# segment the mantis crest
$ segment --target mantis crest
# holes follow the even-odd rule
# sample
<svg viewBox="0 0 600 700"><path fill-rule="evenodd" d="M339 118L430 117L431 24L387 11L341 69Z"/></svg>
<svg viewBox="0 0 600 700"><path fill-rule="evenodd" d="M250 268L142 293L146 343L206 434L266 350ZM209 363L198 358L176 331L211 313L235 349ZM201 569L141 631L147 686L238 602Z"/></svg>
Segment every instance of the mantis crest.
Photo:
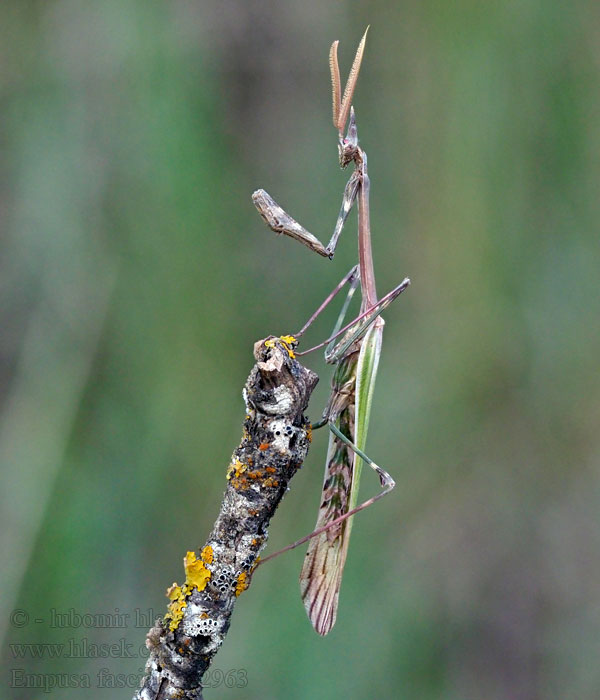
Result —
<svg viewBox="0 0 600 700"><path fill-rule="evenodd" d="M342 97L336 40L331 47L329 57L332 86L333 124L338 131L338 150L341 169L353 164L353 171L344 190L342 203L333 234L327 246L295 220L263 189L255 191L251 199L272 231L292 237L324 257L333 258L341 231L355 202L358 206L358 264L349 271L299 332L288 340L296 347L297 341L316 317L347 284L349 291L331 337L319 345L299 355L326 345L325 360L334 366L329 400L320 421L312 427L329 426L330 434L321 501L314 531L280 551L263 559L261 563L308 541L309 545L300 576L301 595L309 618L318 634L325 635L330 631L336 620L340 586L352 527L353 515L371 505L392 490L395 484L391 476L364 453L375 381L381 351L384 322L380 313L411 284L407 278L382 298L377 298L371 243L369 199L370 183L367 168L367 156L360 146L352 100L365 48L368 28L360 41ZM364 462L378 474L382 489L377 495L357 505L360 474ZM344 319L354 292L359 286L362 297L359 315L344 327Z"/></svg>

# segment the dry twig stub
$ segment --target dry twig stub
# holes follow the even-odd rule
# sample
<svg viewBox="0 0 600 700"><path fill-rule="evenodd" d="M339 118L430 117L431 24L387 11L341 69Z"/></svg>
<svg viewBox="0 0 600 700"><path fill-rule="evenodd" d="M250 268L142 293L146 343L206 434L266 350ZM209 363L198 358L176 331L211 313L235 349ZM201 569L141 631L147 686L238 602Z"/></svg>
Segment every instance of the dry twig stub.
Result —
<svg viewBox="0 0 600 700"><path fill-rule="evenodd" d="M266 545L268 523L287 490L289 481L304 461L310 444L310 424L304 415L310 396L318 380L317 375L300 364L294 357L295 338L285 336L281 338L271 337L254 344L256 362L245 385L246 415L241 443L234 452L227 473L227 487L214 528L199 555L189 551L184 560L187 581L182 585L173 584L167 593L171 601L168 614L149 631L146 643L150 652L141 686L133 700L201 699L203 677L228 630L235 600L248 586L261 549Z"/></svg>

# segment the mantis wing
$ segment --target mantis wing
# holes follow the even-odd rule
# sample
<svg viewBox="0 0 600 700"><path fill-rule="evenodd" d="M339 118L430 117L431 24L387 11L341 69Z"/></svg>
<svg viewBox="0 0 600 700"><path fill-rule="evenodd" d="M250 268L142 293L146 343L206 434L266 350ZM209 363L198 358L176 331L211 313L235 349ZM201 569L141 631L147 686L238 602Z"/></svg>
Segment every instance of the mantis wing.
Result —
<svg viewBox="0 0 600 700"><path fill-rule="evenodd" d="M379 315L374 324L365 335L360 351L357 369L355 405L355 417L356 427L355 444L363 453L365 449L373 395L381 351L384 321ZM354 508L357 502L359 481L364 460L355 454L354 476L350 498L349 509Z"/></svg>
<svg viewBox="0 0 600 700"><path fill-rule="evenodd" d="M383 319L379 318L368 330L362 340L358 357L353 353L343 358L338 365L334 376L330 409L330 418L344 435L359 449L364 452L375 380L381 350ZM317 633L325 635L330 631L336 620L340 586L347 553L353 518L350 517L311 540L300 576L301 595L308 615ZM353 508L357 501L362 459L344 442L332 433L330 437L323 487L323 494L315 530L327 525Z"/></svg>

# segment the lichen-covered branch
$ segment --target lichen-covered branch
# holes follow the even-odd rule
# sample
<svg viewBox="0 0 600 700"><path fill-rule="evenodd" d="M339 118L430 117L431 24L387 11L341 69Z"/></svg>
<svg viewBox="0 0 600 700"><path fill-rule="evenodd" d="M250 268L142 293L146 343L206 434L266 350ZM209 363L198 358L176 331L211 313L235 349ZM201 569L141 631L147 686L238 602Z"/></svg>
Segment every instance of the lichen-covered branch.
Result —
<svg viewBox="0 0 600 700"><path fill-rule="evenodd" d="M150 652L141 686L133 700L202 699L202 678L225 637L237 597L247 588L261 550L266 544L268 523L287 489L290 480L305 459L311 438L310 424L303 414L319 377L294 359L295 338L288 336L280 338L270 337L254 344L256 362L245 385L246 415L241 443L234 452L227 473L227 486L215 526L199 556L189 551L184 560L186 582L182 585L173 584L168 592L171 601L168 612L148 633L146 643Z"/></svg>

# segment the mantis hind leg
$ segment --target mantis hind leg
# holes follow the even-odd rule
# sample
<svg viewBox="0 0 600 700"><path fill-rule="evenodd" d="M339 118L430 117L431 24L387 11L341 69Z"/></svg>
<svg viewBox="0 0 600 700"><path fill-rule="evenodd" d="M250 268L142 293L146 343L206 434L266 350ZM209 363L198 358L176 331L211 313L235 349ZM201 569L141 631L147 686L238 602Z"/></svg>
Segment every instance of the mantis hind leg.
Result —
<svg viewBox="0 0 600 700"><path fill-rule="evenodd" d="M379 477L381 486L384 490L368 501L352 509L338 520L338 522L367 507L380 498L385 495L395 487L395 482L391 476L383 469L373 461L345 435L338 428L333 421L329 421L329 427L332 433L345 444L370 467L376 472Z"/></svg>
<svg viewBox="0 0 600 700"><path fill-rule="evenodd" d="M335 519L275 553L271 554L260 561L261 566L267 561L299 546L320 535L343 522L359 512L365 509L388 494L395 486L395 482L391 476L382 468L376 464L346 436L339 430L332 421L325 421L329 426L332 433L343 442L370 467L376 472L379 477L382 491ZM322 425L318 423L318 428Z"/></svg>

